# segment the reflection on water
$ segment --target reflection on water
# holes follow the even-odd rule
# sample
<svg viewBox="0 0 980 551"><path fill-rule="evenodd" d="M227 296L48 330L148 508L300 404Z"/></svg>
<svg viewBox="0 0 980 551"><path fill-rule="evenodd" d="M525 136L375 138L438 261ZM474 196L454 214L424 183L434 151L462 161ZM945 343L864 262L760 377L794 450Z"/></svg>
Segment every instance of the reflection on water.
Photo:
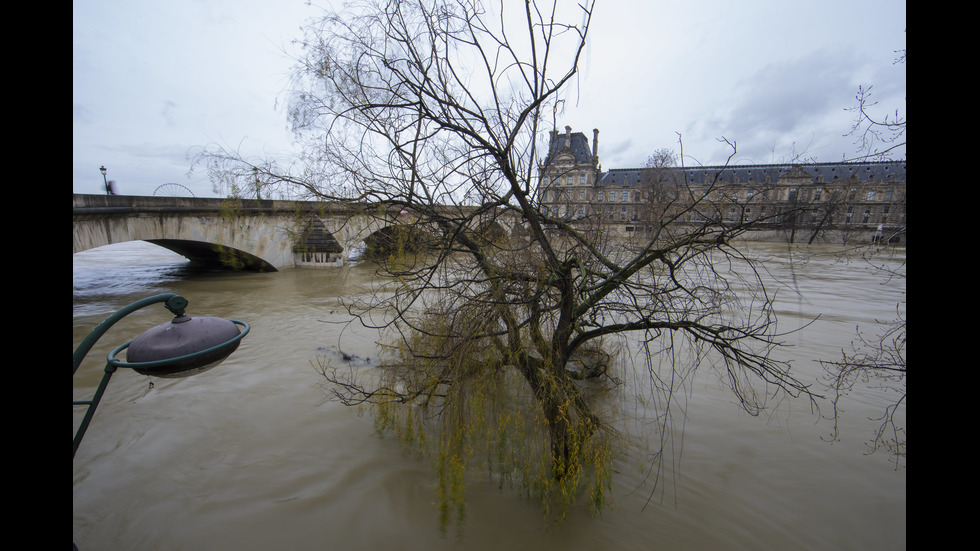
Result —
<svg viewBox="0 0 980 551"><path fill-rule="evenodd" d="M893 549L905 547L906 472L894 469L887 456L864 454L872 426L866 421L885 403L882 396L860 388L849 398L842 442L823 442L830 428L802 402L785 401L770 417L748 417L736 405L711 368L700 369L690 386L677 469L669 473L652 500L644 456L623 457L615 477L616 503L598 519L578 510L569 523L554 528L543 523L536 507L478 477L470 494L465 535L440 537L430 466L403 454L397 442L374 434L371 419L327 400L314 364L326 350L337 360L339 350L363 360L377 357L377 334L350 325L344 302L371 289L371 266L256 274L193 274L180 257L151 245L130 243L73 256L73 346L107 315L132 301L163 292L177 292L190 300L189 313L245 320L253 327L237 352L218 368L187 380L162 380L122 371L115 376L73 463L73 539L81 549L478 549ZM816 382L821 374L814 358L837 355L854 337L854 326L892 317L905 289L880 285L880 277L856 264L846 268L828 256L788 265L780 247L757 249L773 258L765 264L782 283L778 295L782 329L808 328L789 337L797 373ZM145 308L122 322L93 350L72 386L75 399L91 398L108 350L169 317L161 309Z"/></svg>

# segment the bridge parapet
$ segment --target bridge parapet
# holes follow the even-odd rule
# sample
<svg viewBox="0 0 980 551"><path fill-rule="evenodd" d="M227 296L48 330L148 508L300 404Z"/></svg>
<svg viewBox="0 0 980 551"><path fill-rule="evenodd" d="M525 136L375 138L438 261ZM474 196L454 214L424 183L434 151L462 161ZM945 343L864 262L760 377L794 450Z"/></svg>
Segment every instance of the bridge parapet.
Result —
<svg viewBox="0 0 980 551"><path fill-rule="evenodd" d="M141 212L153 212L177 209L183 212L195 211L217 213L277 213L322 212L332 214L351 211L348 207L319 202L213 198L138 196L73 194L73 209L80 214L89 214L96 213L103 209L113 209L105 212L122 212L125 208Z"/></svg>

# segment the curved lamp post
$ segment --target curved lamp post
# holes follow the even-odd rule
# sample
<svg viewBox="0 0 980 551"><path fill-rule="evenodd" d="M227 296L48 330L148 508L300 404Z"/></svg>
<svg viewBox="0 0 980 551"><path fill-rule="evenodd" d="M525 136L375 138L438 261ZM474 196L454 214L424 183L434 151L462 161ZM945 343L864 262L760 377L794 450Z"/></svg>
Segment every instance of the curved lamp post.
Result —
<svg viewBox="0 0 980 551"><path fill-rule="evenodd" d="M102 379L93 398L86 401L73 401L73 406L82 405L87 406L87 411L73 439L73 456L77 450L112 375L118 367L129 367L141 374L169 378L187 377L207 370L219 364L238 348L240 342L251 329L246 322L210 317L190 317L184 313L187 303L187 299L175 294L167 293L140 300L120 309L100 323L73 352L73 376L85 356L98 340L117 322L131 313L146 306L162 302L167 309L175 315L173 320L150 329L135 339L116 348L109 354ZM127 363L116 359L116 355L128 348Z"/></svg>

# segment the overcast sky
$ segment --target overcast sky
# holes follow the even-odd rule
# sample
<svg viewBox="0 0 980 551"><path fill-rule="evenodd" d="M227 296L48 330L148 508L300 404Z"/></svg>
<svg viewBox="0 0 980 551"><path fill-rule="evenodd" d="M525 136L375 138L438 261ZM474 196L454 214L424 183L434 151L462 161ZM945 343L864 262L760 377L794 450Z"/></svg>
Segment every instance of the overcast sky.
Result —
<svg viewBox="0 0 980 551"><path fill-rule="evenodd" d="M852 123L851 107L859 85L872 86L882 114L906 111L906 65L895 65L896 51L906 49L906 2L893 0L597 0L587 57L576 86L569 90L567 112L560 123L592 137L592 128L600 129L599 152L603 169L640 167L654 150L665 147L678 151L680 134L688 164L721 164L730 151L718 141L722 136L738 143L738 164L784 162L796 154L827 163L856 155L853 138L844 136ZM306 19L318 12L302 0L77 0L73 2L73 193L104 193L99 166L104 164L122 194L151 195L162 183L178 183L199 196L213 196L207 176L201 170L188 175L193 148L215 144L273 156L288 154L291 142L284 111L278 106L288 83L291 43Z"/></svg>

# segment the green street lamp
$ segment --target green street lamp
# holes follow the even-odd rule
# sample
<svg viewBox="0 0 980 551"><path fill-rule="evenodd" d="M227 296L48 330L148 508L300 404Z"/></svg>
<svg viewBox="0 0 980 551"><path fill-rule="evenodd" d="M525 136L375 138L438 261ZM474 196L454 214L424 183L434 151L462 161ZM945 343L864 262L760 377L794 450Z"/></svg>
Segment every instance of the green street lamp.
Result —
<svg viewBox="0 0 980 551"><path fill-rule="evenodd" d="M73 406L87 406L87 411L73 439L73 457L78 448L111 377L117 368L126 367L145 375L169 378L187 377L210 369L219 364L238 348L241 340L248 334L250 327L246 322L204 316L190 317L185 314L187 300L179 295L167 293L140 300L120 309L100 323L73 352L73 377L86 355L98 340L117 322L133 312L151 304L162 303L175 317L169 322L154 327L132 340L116 348L109 354L102 379L92 399L85 401L73 401ZM126 362L116 359L117 354L128 348Z"/></svg>

